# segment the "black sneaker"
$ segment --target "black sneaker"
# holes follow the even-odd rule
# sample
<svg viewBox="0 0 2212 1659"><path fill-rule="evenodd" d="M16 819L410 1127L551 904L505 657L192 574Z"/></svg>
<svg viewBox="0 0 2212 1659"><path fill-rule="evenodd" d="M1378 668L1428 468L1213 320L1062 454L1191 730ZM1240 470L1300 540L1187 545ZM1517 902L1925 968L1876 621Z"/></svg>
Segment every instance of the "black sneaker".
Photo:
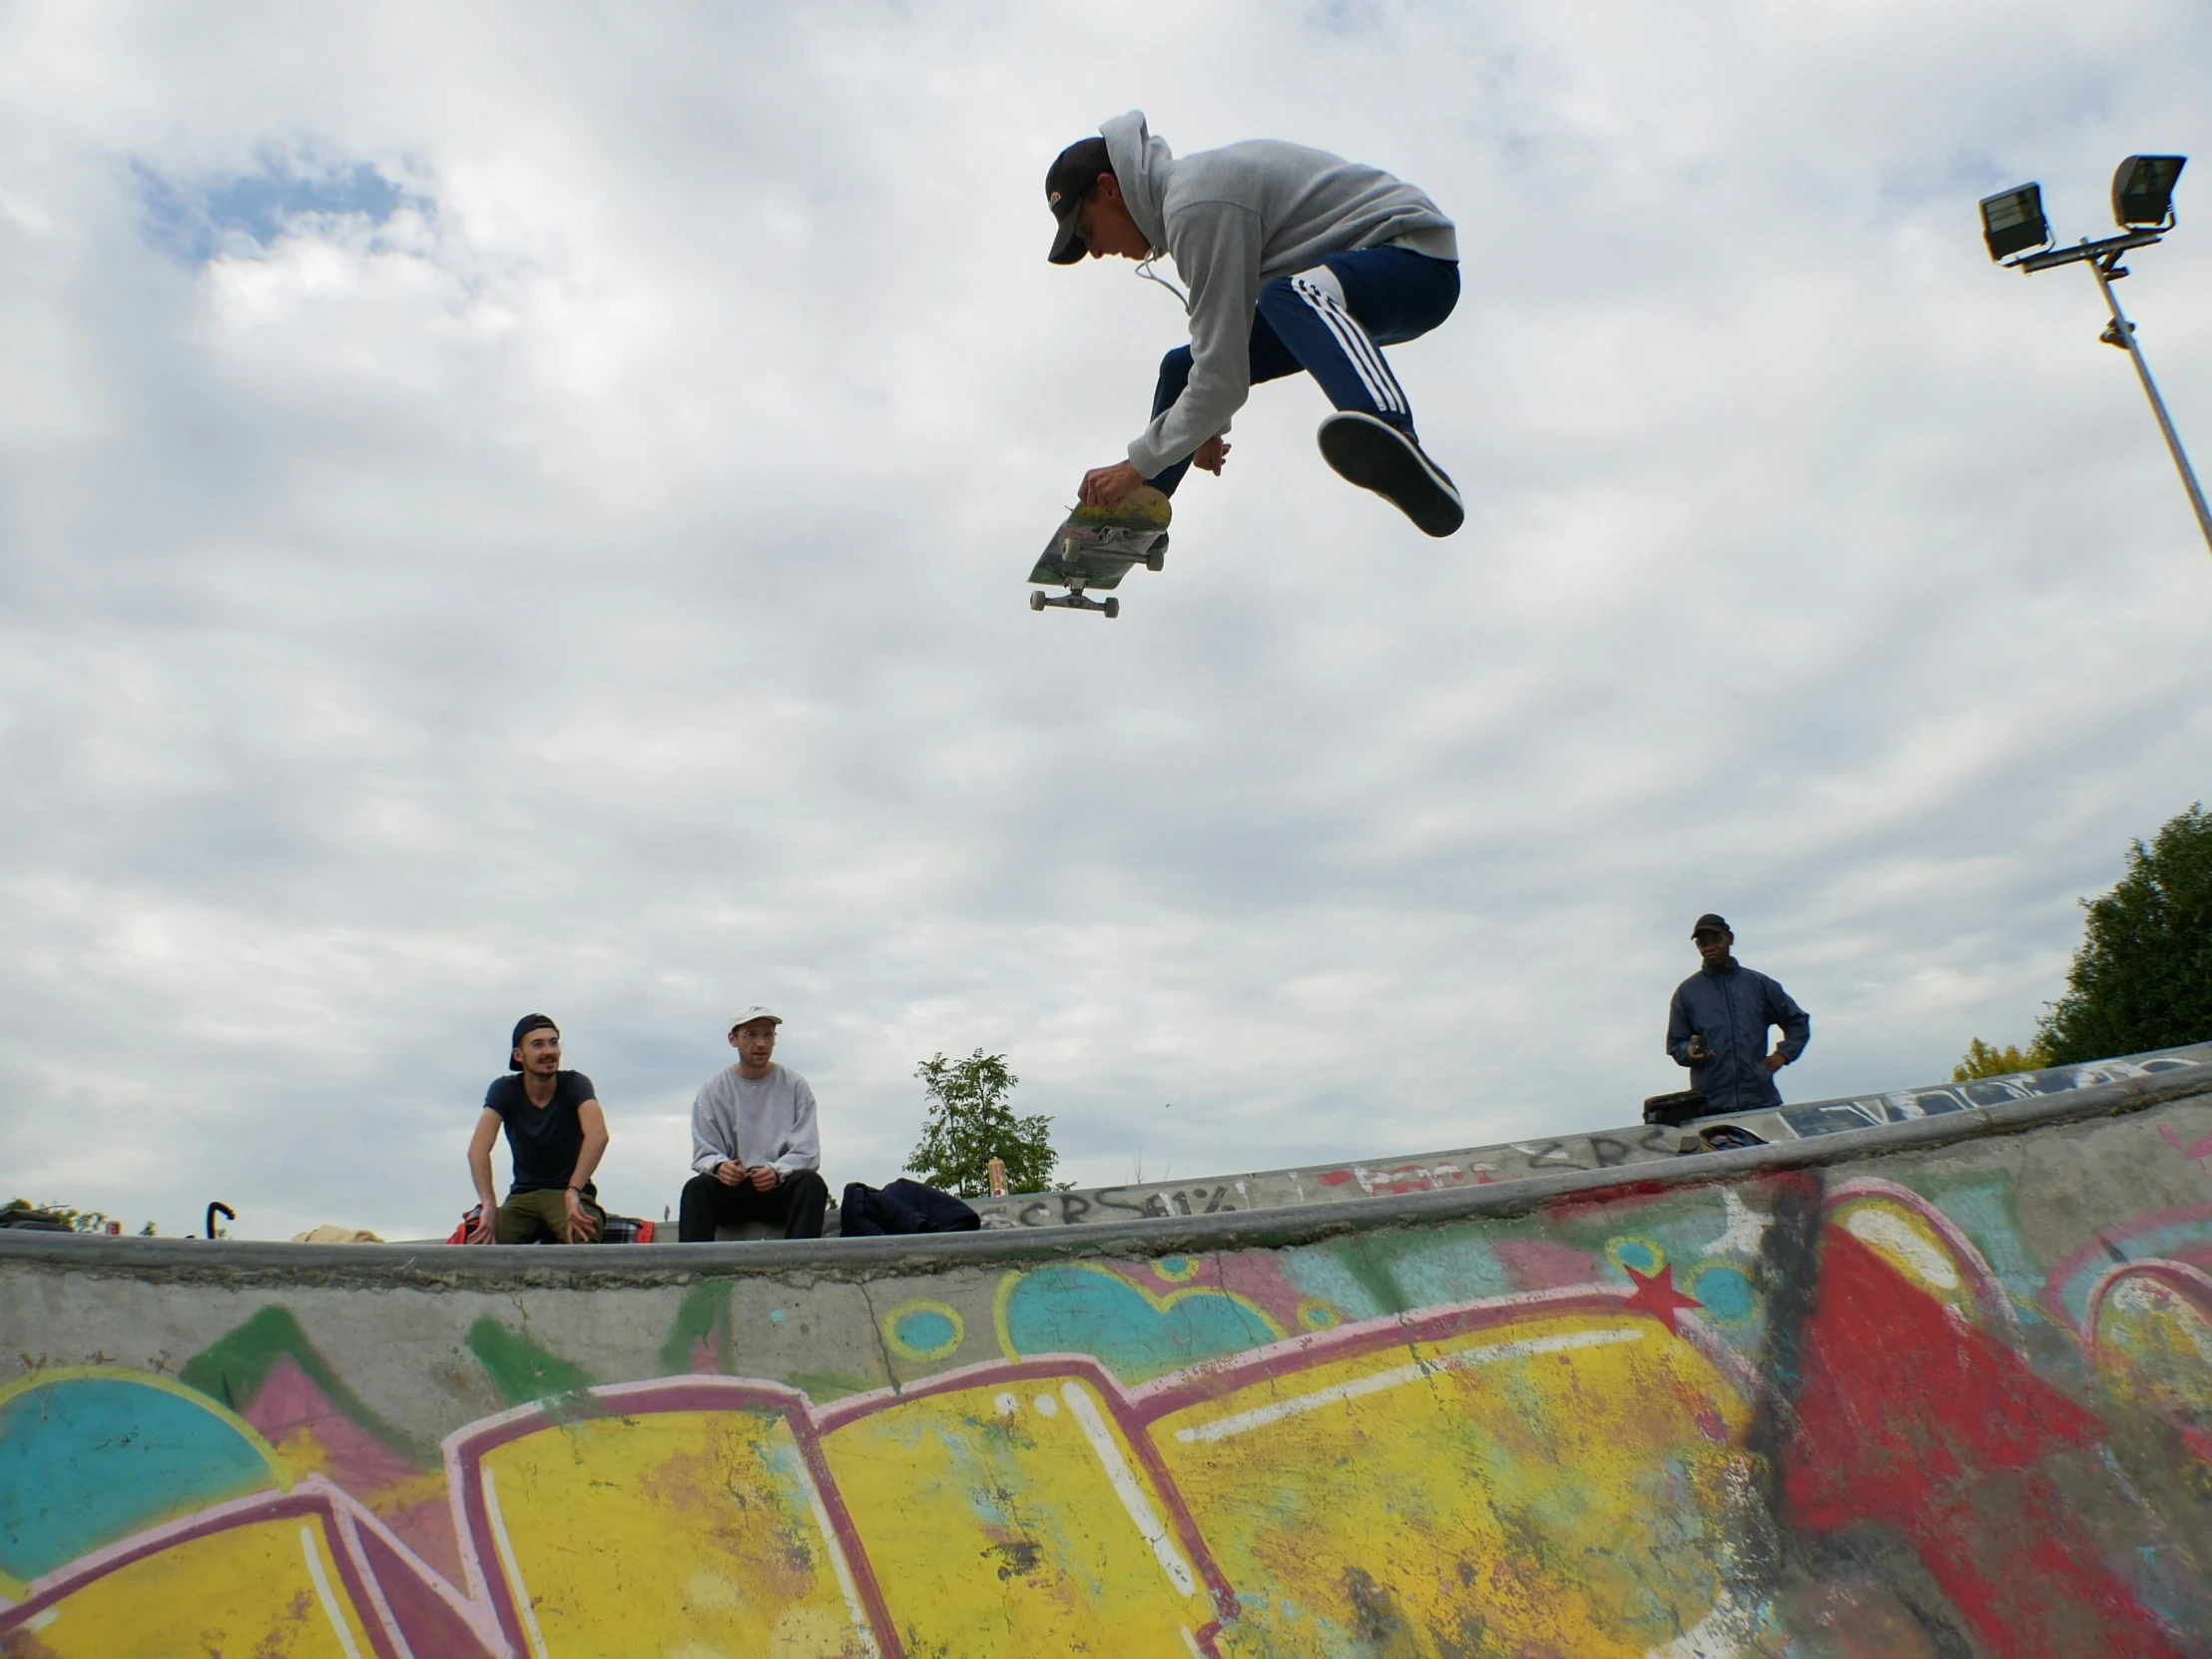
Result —
<svg viewBox="0 0 2212 1659"><path fill-rule="evenodd" d="M1374 415L1359 411L1339 411L1321 423L1318 442L1326 461L1346 480L1382 495L1398 506L1422 532L1432 537L1449 536L1461 526L1465 514L1461 498L1448 476L1427 457L1413 437Z"/></svg>

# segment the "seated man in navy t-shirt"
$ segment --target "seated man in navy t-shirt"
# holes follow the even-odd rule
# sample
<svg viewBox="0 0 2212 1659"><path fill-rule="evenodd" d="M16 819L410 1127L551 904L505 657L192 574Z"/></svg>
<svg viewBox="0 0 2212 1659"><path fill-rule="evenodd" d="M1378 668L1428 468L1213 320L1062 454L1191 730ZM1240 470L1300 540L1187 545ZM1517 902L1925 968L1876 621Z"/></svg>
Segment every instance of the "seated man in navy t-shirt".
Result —
<svg viewBox="0 0 2212 1659"><path fill-rule="evenodd" d="M605 1220L590 1179L610 1140L590 1078L579 1072L561 1070L559 1029L549 1017L532 1013L514 1027L509 1074L490 1084L467 1155L482 1210L467 1240L470 1244L588 1243L599 1240ZM490 1152L503 1125L511 1152L513 1181L505 1204L495 1198Z"/></svg>

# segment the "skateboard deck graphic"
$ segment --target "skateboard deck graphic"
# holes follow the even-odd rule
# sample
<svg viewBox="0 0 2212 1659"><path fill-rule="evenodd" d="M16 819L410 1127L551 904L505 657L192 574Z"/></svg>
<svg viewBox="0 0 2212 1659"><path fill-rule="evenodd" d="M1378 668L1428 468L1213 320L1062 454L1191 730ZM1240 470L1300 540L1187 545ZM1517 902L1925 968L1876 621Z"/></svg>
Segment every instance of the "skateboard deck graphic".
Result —
<svg viewBox="0 0 2212 1659"><path fill-rule="evenodd" d="M1119 600L1113 596L1101 601L1086 597L1093 592L1111 592L1132 567L1141 563L1154 572L1162 568L1169 539L1167 499L1149 487L1124 500L1111 517L1089 508L1076 507L1055 531L1027 579L1032 585L1064 587L1066 594L1054 597L1035 590L1030 595L1031 609L1062 608L1099 611L1109 618L1119 615Z"/></svg>

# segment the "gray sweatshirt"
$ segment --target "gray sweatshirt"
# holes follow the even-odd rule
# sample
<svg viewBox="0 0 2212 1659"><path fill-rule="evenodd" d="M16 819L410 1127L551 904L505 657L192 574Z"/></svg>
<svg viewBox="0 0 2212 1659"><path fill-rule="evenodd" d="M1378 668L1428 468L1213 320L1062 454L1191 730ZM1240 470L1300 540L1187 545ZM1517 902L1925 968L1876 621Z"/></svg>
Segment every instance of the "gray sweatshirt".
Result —
<svg viewBox="0 0 2212 1659"><path fill-rule="evenodd" d="M1269 279L1311 269L1327 255L1389 246L1448 261L1458 259L1453 225L1422 192L1384 172L1313 149L1276 141L1249 141L1176 159L1165 142L1150 135L1143 112L1133 111L1100 124L1116 177L1132 217L1156 250L1170 255L1189 289L1193 368L1184 392L1127 448L1130 461L1148 478L1191 453L1206 439L1223 432L1250 392L1249 338L1261 287Z"/></svg>
<svg viewBox="0 0 2212 1659"><path fill-rule="evenodd" d="M773 1164L783 1178L804 1170L820 1169L820 1148L816 1101L808 1082L794 1071L772 1061L767 1076L754 1081L740 1077L735 1066L724 1067L698 1091L692 1113L695 1171L706 1175L725 1159L750 1168Z"/></svg>

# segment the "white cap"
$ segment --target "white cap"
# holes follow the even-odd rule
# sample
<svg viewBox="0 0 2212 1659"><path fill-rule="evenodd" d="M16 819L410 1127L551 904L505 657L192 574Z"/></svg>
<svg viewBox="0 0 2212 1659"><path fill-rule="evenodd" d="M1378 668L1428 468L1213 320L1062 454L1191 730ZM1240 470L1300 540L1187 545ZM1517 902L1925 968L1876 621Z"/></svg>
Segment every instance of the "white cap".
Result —
<svg viewBox="0 0 2212 1659"><path fill-rule="evenodd" d="M783 1021L783 1016L764 1006L753 1005L740 1010L731 1020L729 1029L734 1030L743 1025L764 1019L773 1021L780 1025Z"/></svg>

